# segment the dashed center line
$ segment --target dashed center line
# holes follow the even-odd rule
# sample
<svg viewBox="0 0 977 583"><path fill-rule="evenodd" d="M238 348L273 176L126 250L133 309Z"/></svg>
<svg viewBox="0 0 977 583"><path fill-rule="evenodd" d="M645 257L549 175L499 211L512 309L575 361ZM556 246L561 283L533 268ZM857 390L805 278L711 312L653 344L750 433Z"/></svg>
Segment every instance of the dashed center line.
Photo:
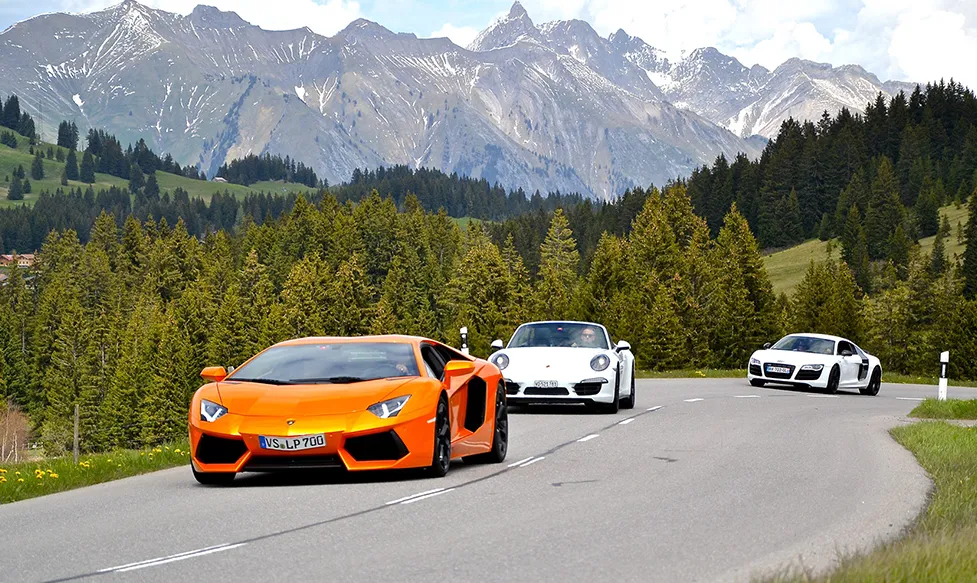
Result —
<svg viewBox="0 0 977 583"><path fill-rule="evenodd" d="M210 547L163 557L131 563L99 570L98 573L120 572L125 572L169 563L229 550L243 546L247 543L243 543L231 544L227 543Z"/></svg>
<svg viewBox="0 0 977 583"><path fill-rule="evenodd" d="M532 459L519 466L521 468L526 467L544 459L545 459L545 455L540 457Z"/></svg>
<svg viewBox="0 0 977 583"><path fill-rule="evenodd" d="M599 434L591 434L577 440L579 442L585 442L593 439L599 437Z"/></svg>
<svg viewBox="0 0 977 583"><path fill-rule="evenodd" d="M896 399L900 400L919 401L924 401L924 398L920 398L900 397L896 397Z"/></svg>
<svg viewBox="0 0 977 583"><path fill-rule="evenodd" d="M401 503L410 499L417 497L423 496L429 494L440 492L444 490L444 488L435 488L437 489L428 490L423 492L417 493L385 503L385 505L389 505Z"/></svg>
<svg viewBox="0 0 977 583"><path fill-rule="evenodd" d="M514 463L509 464L508 466L509 468L520 465L532 459L535 456L531 456L524 459Z"/></svg>
<svg viewBox="0 0 977 583"><path fill-rule="evenodd" d="M654 406L647 409L645 410L648 411L655 411L660 409L664 406L660 405L657 405L659 406Z"/></svg>
<svg viewBox="0 0 977 583"><path fill-rule="evenodd" d="M690 399L683 400L685 401L683 402L690 402L688 403L694 402L701 401L705 400L702 398L694 398Z"/></svg>
<svg viewBox="0 0 977 583"><path fill-rule="evenodd" d="M618 423L618 425L625 425L630 423L634 421L634 418L628 418Z"/></svg>
<svg viewBox="0 0 977 583"><path fill-rule="evenodd" d="M810 398L841 398L837 395L806 395Z"/></svg>
<svg viewBox="0 0 977 583"><path fill-rule="evenodd" d="M736 395L735 398L760 398L760 396L758 395Z"/></svg>
<svg viewBox="0 0 977 583"><path fill-rule="evenodd" d="M422 500L445 494L449 492L454 490L456 488L450 488L446 489L440 489L440 491L434 492L421 496L411 498L400 503L402 504L410 504Z"/></svg>

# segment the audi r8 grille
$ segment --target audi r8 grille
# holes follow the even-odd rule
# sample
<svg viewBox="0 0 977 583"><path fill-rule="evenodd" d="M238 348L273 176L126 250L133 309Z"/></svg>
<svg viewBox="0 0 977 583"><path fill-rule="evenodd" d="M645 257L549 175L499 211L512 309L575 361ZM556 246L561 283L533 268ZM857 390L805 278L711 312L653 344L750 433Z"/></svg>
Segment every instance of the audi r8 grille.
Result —
<svg viewBox="0 0 977 583"><path fill-rule="evenodd" d="M511 381L505 381L506 391L509 396L510 395L518 394L520 386L519 384Z"/></svg>
<svg viewBox="0 0 977 583"><path fill-rule="evenodd" d="M766 378L783 379L790 379L793 374L795 369L795 365L776 363L765 363L763 368ZM777 372L771 372L768 367L770 366L783 368L787 368L789 372L785 373Z"/></svg>
<svg viewBox="0 0 977 583"><path fill-rule="evenodd" d="M345 466L337 455L324 455L312 456L252 456L242 471L256 472L293 469L311 469L344 468Z"/></svg>
<svg viewBox="0 0 977 583"><path fill-rule="evenodd" d="M522 394L527 395L543 395L552 396L569 395L569 391L563 387L527 387Z"/></svg>
<svg viewBox="0 0 977 583"><path fill-rule="evenodd" d="M749 373L754 376L762 376L761 367L758 365L750 365L749 368Z"/></svg>
<svg viewBox="0 0 977 583"><path fill-rule="evenodd" d="M583 383L578 383L574 386L574 390L577 395L586 396L594 395L599 393L602 387L602 383L590 382L581 382Z"/></svg>
<svg viewBox="0 0 977 583"><path fill-rule="evenodd" d="M248 449L242 440L230 439L215 437L207 434L203 434L198 443L196 451L196 457L200 462L208 464L228 464L237 462Z"/></svg>
<svg viewBox="0 0 977 583"><path fill-rule="evenodd" d="M821 375L824 369L816 371L808 370L800 370L795 378L795 379L800 381L805 380L817 380Z"/></svg>
<svg viewBox="0 0 977 583"><path fill-rule="evenodd" d="M357 461L391 461L401 459L409 453L406 447L395 431L391 430L386 432L347 438L344 445L345 450Z"/></svg>

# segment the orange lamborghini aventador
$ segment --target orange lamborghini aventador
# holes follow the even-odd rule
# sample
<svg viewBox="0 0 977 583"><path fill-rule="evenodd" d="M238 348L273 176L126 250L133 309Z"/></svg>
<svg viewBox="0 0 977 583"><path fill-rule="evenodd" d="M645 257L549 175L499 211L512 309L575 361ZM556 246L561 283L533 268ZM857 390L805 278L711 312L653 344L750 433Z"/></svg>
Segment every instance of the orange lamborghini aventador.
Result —
<svg viewBox="0 0 977 583"><path fill-rule="evenodd" d="M260 472L308 468L344 468L351 471L378 469L425 468L433 477L445 476L453 459L494 463L504 461L507 449L508 427L504 383L500 370L491 362L465 355L441 343L426 338L392 335L350 338L312 337L286 341L265 349L228 374L223 367L207 367L200 375L209 382L196 391L189 409L189 426L193 476L203 484L228 484L238 472Z"/></svg>

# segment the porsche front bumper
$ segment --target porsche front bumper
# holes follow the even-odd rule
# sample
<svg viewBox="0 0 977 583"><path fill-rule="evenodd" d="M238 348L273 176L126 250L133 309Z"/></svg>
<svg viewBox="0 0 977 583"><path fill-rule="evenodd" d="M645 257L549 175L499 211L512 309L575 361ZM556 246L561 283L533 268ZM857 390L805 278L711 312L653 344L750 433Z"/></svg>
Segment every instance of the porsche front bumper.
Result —
<svg viewBox="0 0 977 583"><path fill-rule="evenodd" d="M609 369L598 373L572 376L564 374L552 375L523 375L513 378L505 377L507 400L512 403L611 403L614 399L616 379L614 369ZM543 380L542 376L557 377Z"/></svg>

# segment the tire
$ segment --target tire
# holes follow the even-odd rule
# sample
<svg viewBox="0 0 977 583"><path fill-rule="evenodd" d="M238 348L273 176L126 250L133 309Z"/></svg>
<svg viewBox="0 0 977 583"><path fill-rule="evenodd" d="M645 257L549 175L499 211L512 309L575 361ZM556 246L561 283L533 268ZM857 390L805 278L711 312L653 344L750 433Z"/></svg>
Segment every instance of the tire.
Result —
<svg viewBox="0 0 977 583"><path fill-rule="evenodd" d="M213 486L228 485L234 480L236 474L233 472L199 472L191 466L193 476L200 484Z"/></svg>
<svg viewBox="0 0 977 583"><path fill-rule="evenodd" d="M840 370L838 365L834 365L831 370L829 374L828 382L825 391L829 394L833 394L837 392L840 381Z"/></svg>
<svg viewBox="0 0 977 583"><path fill-rule="evenodd" d="M428 474L432 477L443 477L447 474L451 460L451 438L449 409L446 396L442 395L438 402L436 413L436 418L434 430L434 449L431 464L428 468Z"/></svg>
<svg viewBox="0 0 977 583"><path fill-rule="evenodd" d="M505 458L507 453L508 437L508 418L507 414L508 410L504 384L500 382L497 390L496 401L496 411L493 436L492 448L489 452L474 455L464 458L466 462L477 463L501 463Z"/></svg>
<svg viewBox="0 0 977 583"><path fill-rule="evenodd" d="M617 371L615 382L615 388L613 400L611 403L601 404L601 410L606 414L617 414L621 406L620 391L620 370Z"/></svg>
<svg viewBox="0 0 977 583"><path fill-rule="evenodd" d="M765 381L757 379L753 379L749 381L752 386L757 387L764 387L765 385Z"/></svg>
<svg viewBox="0 0 977 583"><path fill-rule="evenodd" d="M635 368L633 364L631 370L630 395L620 400L620 409L633 409L636 401L635 386Z"/></svg>
<svg viewBox="0 0 977 583"><path fill-rule="evenodd" d="M881 371L879 367L876 367L873 371L869 384L864 388L860 389L860 394L870 396L875 396L879 393L881 386Z"/></svg>

